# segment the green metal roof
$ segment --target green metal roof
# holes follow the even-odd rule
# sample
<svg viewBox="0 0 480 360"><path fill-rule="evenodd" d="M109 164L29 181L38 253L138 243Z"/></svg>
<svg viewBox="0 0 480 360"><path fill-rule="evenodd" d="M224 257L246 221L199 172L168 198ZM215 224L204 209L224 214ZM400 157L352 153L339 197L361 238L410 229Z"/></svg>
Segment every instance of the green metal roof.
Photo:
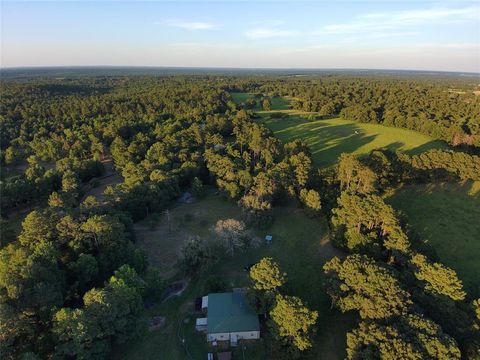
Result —
<svg viewBox="0 0 480 360"><path fill-rule="evenodd" d="M216 293L208 295L207 333L224 333L231 332L254 331L259 331L260 327L257 314L255 312L247 302L244 294L235 292L236 293Z"/></svg>

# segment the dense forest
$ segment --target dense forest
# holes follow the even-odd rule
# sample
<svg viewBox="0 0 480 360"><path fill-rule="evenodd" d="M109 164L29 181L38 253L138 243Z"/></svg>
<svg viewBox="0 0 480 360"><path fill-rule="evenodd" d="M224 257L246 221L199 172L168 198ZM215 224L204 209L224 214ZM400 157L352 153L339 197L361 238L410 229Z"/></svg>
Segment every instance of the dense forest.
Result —
<svg viewBox="0 0 480 360"><path fill-rule="evenodd" d="M40 77L3 80L0 103L1 176L0 309L0 357L7 359L97 359L109 357L113 348L145 333L144 303L158 300L167 284L149 264L147 254L137 246L133 224L153 213L163 211L185 191L200 192L203 186L212 186L242 209L247 226L266 229L273 220L273 208L291 200L314 219L327 218L332 242L345 255L331 258L323 267L327 292L336 309L358 313L358 325L347 334L346 349L348 359L474 359L480 357L480 289L464 286L454 270L442 264L434 249L421 241L401 215L385 202L384 196L402 184L480 180L480 98L473 80L374 76L181 76L92 76L65 78ZM256 120L255 106L270 109L272 97L290 97L292 108L326 117L337 115L349 119L415 130L450 143L449 150L433 150L417 155L378 149L363 157L343 153L334 167L315 169L309 147L300 139L283 144L272 132ZM267 259L249 272L256 285L253 297L257 311L270 319L274 358L313 358L310 331L318 316L285 289L285 280L275 264ZM186 249L183 270L193 277L211 257L204 244L196 242ZM102 201L86 194L86 190L109 171L121 174L122 182L106 187ZM294 308L306 317L292 334L285 313ZM17 232L10 223L17 210L33 206ZM232 91L252 92L257 97L239 105L232 100ZM225 257L245 245L231 240L225 248ZM277 281L270 287L261 281L277 277Z"/></svg>

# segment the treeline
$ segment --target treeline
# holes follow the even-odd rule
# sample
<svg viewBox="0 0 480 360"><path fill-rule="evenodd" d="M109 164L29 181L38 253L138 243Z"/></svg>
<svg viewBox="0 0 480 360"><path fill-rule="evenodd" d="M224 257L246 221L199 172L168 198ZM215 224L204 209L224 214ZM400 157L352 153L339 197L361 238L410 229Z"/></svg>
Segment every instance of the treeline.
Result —
<svg viewBox="0 0 480 360"><path fill-rule="evenodd" d="M377 76L339 76L307 77L300 79L283 77L272 80L263 78L244 79L230 85L235 91L245 91L275 96L288 96L292 98L293 109L318 112L323 116L338 116L361 122L375 123L414 130L445 141L454 146L462 146L467 149L480 146L480 97L474 94L477 85L468 80L453 79L411 78Z"/></svg>
<svg viewBox="0 0 480 360"><path fill-rule="evenodd" d="M320 171L319 190L326 205L324 209L330 218L333 242L349 254L346 258L333 258L325 264L326 286L333 303L342 311L357 311L361 319L357 327L347 334L347 353L349 359L366 358L397 358L414 359L418 358L447 359L475 358L480 348L479 313L478 301L468 295L455 271L440 263L432 250L410 237L400 216L390 205L386 204L382 196L389 188L396 188L401 181L436 180L437 168L449 170L449 175L462 179L476 177L478 173L460 172L455 168L454 153L446 152L435 152L420 156L431 161L419 162L417 157L377 150L368 157L360 159L352 155L343 154L335 169ZM431 173L425 177L426 171Z"/></svg>
<svg viewBox="0 0 480 360"><path fill-rule="evenodd" d="M125 341L140 334L146 326L142 316L144 300L158 297L163 288L158 274L147 271L147 256L133 244L134 235L130 216L107 205L97 203L94 198L88 198L78 206L72 207L56 204L45 209L31 212L22 223L22 231L16 240L5 245L0 251L0 355L2 359L26 358L30 359L57 358L76 358L80 359L103 358L108 355L113 344Z"/></svg>

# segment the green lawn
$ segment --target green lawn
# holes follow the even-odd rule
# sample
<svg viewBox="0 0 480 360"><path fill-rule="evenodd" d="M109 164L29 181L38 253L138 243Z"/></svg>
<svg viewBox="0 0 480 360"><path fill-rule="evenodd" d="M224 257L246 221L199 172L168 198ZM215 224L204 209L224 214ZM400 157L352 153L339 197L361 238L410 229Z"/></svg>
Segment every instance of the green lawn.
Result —
<svg viewBox="0 0 480 360"><path fill-rule="evenodd" d="M409 154L420 153L433 148L445 148L447 144L414 131L373 124L356 122L337 118L317 120L307 120L298 113L288 111L289 117L278 119L269 118L268 113L262 113L261 121L274 132L277 137L286 142L301 138L310 146L316 166L330 166L336 162L341 153L367 154L372 150L378 148L387 148L393 150L402 150Z"/></svg>
<svg viewBox="0 0 480 360"><path fill-rule="evenodd" d="M471 291L478 292L480 285L480 193L480 182L466 182L462 184L435 184L407 186L397 191L392 197L386 200L395 208L401 210L407 215L409 223L424 241L432 245L443 263L455 269Z"/></svg>
<svg viewBox="0 0 480 360"><path fill-rule="evenodd" d="M186 339L187 349L194 359L206 358L207 346L203 336L193 331L194 322L193 301L196 297L204 295L207 290L205 284L206 278L211 275L221 276L231 288L249 285L249 278L243 268L265 256L272 256L288 274L288 285L285 291L290 294L299 296L312 308L319 312L319 317L315 347L310 353L314 359L343 359L345 355L345 335L354 323L354 316L341 314L330 306L331 302L324 290L322 266L326 260L339 253L329 242L326 223L321 219L314 220L306 217L302 211L293 206L283 206L274 209L275 221L268 230L254 232L254 235L264 237L266 233L274 235L272 245L264 244L259 248L238 253L232 257L227 256L192 279L189 288L178 298L174 298L147 311L148 315L166 316L167 320L165 328L149 333L138 340L115 349L113 359L156 359L160 354L162 359L171 359L186 358L177 334ZM198 235L206 238L211 236L210 227L219 219L233 218L242 219L241 209L234 203L210 193L207 197L191 204L178 204L170 212L177 226L181 226L184 231L191 235ZM265 350L262 341L247 347L245 354L250 359L265 359ZM167 240L164 245L161 239L154 245L158 251L169 250L171 243ZM187 325L181 321L185 316L193 318ZM185 221L185 214L193 214L193 218ZM155 249L149 248L149 254Z"/></svg>

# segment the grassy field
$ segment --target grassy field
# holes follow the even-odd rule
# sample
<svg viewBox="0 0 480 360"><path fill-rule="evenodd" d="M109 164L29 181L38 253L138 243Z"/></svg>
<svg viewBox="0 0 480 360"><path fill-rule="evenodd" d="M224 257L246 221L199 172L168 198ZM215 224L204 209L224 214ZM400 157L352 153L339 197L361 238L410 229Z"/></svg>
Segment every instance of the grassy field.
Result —
<svg viewBox="0 0 480 360"><path fill-rule="evenodd" d="M148 310L147 315L165 316L167 321L164 328L147 334L138 340L116 349L113 358L118 359L157 359L160 353L163 359L173 359L186 358L179 338L185 338L188 351L194 359L206 358L207 346L204 336L193 331L194 323L193 304L194 298L207 293L206 280L211 275L221 276L231 288L249 285L248 275L242 268L266 256L272 256L289 275L286 291L302 298L310 307L319 311L319 318L315 346L311 353L314 359L340 359L345 357L345 335L355 321L351 315L345 315L330 307L330 300L324 291L322 265L326 260L339 253L331 245L327 236L327 225L321 220L313 220L305 216L302 211L292 206L274 208L275 221L267 231L255 231L252 235L264 237L267 233L273 235L272 245L265 244L257 249L250 249L222 259L191 280L190 285L180 297L171 299ZM157 234L165 226L160 219L158 227L150 234L151 242L140 241L155 264L155 254L170 253L171 261L177 260L178 253L172 253L172 248L179 249L184 240L190 236L197 235L206 238L212 236L210 228L219 219L233 218L242 219L242 213L236 204L211 193L206 197L191 204L177 204L171 211L172 224L172 238L168 239ZM265 359L265 348L262 341L247 347L245 355L249 359ZM189 318L188 325L182 321L185 317ZM182 237L173 234L181 232Z"/></svg>
<svg viewBox="0 0 480 360"><path fill-rule="evenodd" d="M442 141L434 140L427 136L414 131L374 124L362 123L336 118L317 120L309 120L304 117L308 115L316 115L316 113L307 113L289 109L289 99L277 97L272 99L272 111L262 111L260 107L255 108L262 122L275 133L278 138L285 142L303 138L310 148L316 165L320 167L333 165L342 153L368 154L372 149L383 148L404 151L409 154L420 153L433 148L444 148L448 146ZM232 93L232 98L239 104L254 96L249 93ZM289 115L284 118L270 118L271 112L281 112Z"/></svg>
<svg viewBox="0 0 480 360"><path fill-rule="evenodd" d="M397 191L392 197L386 200L395 208L401 210L407 215L409 223L424 241L432 245L443 263L455 269L470 290L480 295L480 260L480 182L466 182L462 184L435 184L407 186Z"/></svg>
<svg viewBox="0 0 480 360"><path fill-rule="evenodd" d="M288 117L279 119L271 119L267 113L263 113L261 118L263 123L274 132L277 137L286 142L301 138L309 145L315 162L317 166L330 166L336 162L341 153L367 154L372 150L378 148L385 148L404 151L409 154L420 153L433 148L443 148L447 146L441 141L436 141L423 134L413 131L374 124L356 122L337 118L317 120L307 120L298 113L290 112Z"/></svg>

